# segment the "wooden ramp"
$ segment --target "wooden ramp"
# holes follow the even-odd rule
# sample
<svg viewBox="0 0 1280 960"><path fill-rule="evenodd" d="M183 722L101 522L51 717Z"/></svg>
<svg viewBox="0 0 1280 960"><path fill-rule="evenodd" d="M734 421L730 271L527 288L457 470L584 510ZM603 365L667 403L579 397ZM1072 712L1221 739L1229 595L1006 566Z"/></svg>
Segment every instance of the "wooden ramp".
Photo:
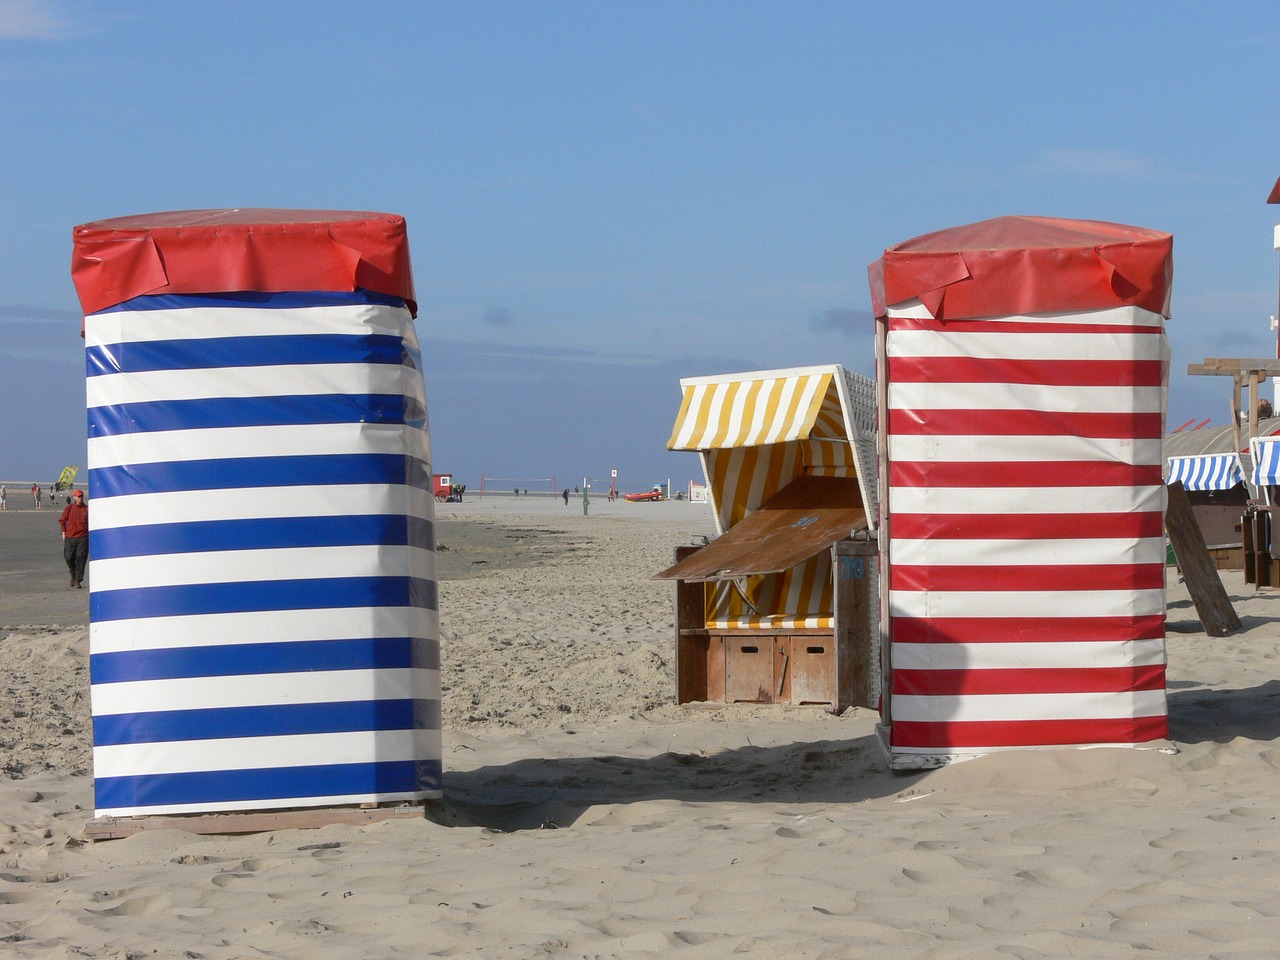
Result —
<svg viewBox="0 0 1280 960"><path fill-rule="evenodd" d="M1191 505L1182 483L1177 480L1168 486L1168 505L1166 515L1166 529L1199 619L1206 633L1211 636L1227 636L1241 629L1241 623L1233 608L1192 511Z"/></svg>
<svg viewBox="0 0 1280 960"><path fill-rule="evenodd" d="M389 819L424 819L425 805L420 802L384 806L320 808L254 812L95 818L86 824L85 840L104 840L126 838L142 831L161 830L178 830L196 834L245 834L291 829L315 829L334 824L361 825Z"/></svg>

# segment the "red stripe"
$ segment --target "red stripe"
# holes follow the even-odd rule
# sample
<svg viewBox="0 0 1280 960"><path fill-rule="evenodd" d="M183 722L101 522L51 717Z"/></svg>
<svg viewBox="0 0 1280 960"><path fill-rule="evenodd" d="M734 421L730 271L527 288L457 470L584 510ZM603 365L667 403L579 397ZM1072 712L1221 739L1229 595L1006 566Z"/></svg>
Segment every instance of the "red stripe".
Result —
<svg viewBox="0 0 1280 960"><path fill-rule="evenodd" d="M1166 373L1163 360L1060 360L954 357L889 357L886 361L888 369L887 382L950 383L1012 383L1071 386L1162 386Z"/></svg>
<svg viewBox="0 0 1280 960"><path fill-rule="evenodd" d="M1000 409L889 409L887 417L887 432L894 435L942 436L987 435L1052 436L1139 439L1157 439L1163 436L1163 415L1159 413L1120 412L1116 413L1093 413Z"/></svg>
<svg viewBox="0 0 1280 960"><path fill-rule="evenodd" d="M1163 690L1165 686L1165 667L1161 664L1135 667L1096 668L893 670L892 688L894 695L913 696L948 696L1079 693L1116 693L1143 690Z"/></svg>
<svg viewBox="0 0 1280 960"><path fill-rule="evenodd" d="M1165 615L1158 614L1149 616L1069 618L930 618L896 617L891 620L892 643L1070 642L1120 642L1163 638L1165 634Z"/></svg>
<svg viewBox="0 0 1280 960"><path fill-rule="evenodd" d="M1163 485L1161 464L1137 465L1108 461L914 461L896 460L889 464L889 482L892 487L1079 487L1102 486L1158 487Z"/></svg>
<svg viewBox="0 0 1280 960"><path fill-rule="evenodd" d="M940 750L983 747L1060 745L1102 743L1143 743L1168 737L1167 716L1150 717L1024 721L910 722L894 721L891 728L891 747L935 748Z"/></svg>
<svg viewBox="0 0 1280 960"><path fill-rule="evenodd" d="M1097 324L1084 324L1043 321L937 320L932 318L911 318L896 317L888 319L888 329L891 333L903 331L957 332L970 333L989 333L1031 335L1048 333L1126 335L1160 335L1164 333L1163 327L1149 325Z"/></svg>
<svg viewBox="0 0 1280 960"><path fill-rule="evenodd" d="M889 534L892 539L1086 539L1109 538L1147 538L1163 536L1163 514L1155 511L1132 513L1054 514L944 514L895 513L890 517Z"/></svg>
<svg viewBox="0 0 1280 960"><path fill-rule="evenodd" d="M904 591L1003 591L1126 590L1161 589L1165 586L1165 567L1163 563L1142 564L998 565L924 565L894 564L890 570L890 589Z"/></svg>

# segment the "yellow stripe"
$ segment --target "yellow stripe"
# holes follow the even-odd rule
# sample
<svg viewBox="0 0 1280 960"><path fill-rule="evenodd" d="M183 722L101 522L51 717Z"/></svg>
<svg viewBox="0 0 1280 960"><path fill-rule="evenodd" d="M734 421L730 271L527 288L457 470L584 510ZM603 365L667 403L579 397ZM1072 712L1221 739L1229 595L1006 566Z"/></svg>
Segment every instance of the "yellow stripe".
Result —
<svg viewBox="0 0 1280 960"><path fill-rule="evenodd" d="M721 405L715 430L710 439L699 445L715 449L737 447L742 445L739 441L742 432L740 418L734 414L734 410L740 392L749 394L749 387L740 382L716 385L716 393L720 400Z"/></svg>
<svg viewBox="0 0 1280 960"><path fill-rule="evenodd" d="M806 439L817 429L820 436L845 437L844 426L832 373L691 385L684 389L680 411L667 445L668 449L720 449ZM757 420L761 425L759 429L752 429Z"/></svg>
<svg viewBox="0 0 1280 960"><path fill-rule="evenodd" d="M695 388L689 386L683 390L681 406L675 422L671 436L667 444L668 450L685 449L684 447L677 447L680 435L683 431L684 424L690 415L690 411L693 404Z"/></svg>

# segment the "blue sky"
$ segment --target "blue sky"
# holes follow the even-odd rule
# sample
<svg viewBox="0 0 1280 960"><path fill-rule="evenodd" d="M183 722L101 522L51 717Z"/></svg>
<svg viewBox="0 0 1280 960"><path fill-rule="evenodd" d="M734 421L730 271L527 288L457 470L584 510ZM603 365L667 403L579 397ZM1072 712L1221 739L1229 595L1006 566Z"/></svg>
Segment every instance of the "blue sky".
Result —
<svg viewBox="0 0 1280 960"><path fill-rule="evenodd" d="M1280 210L1264 202L1280 171L1276 98L1280 77L1280 9L1272 2L873 3L353 2L178 3L131 0L0 0L0 470L0 479L52 479L64 464L84 464L83 378L78 307L69 275L72 226L90 220L159 210L251 206L385 210L407 217L417 287L436 466L473 485L481 475L572 482L618 469L624 490L699 477L696 456L663 448L679 404L679 377L834 361L870 375L874 345L865 267L887 247L922 233L1010 213L1100 219L1167 231L1175 236L1170 428L1192 417L1226 422L1230 381L1185 376L1186 364L1211 356L1274 356L1278 265L1271 238Z"/></svg>

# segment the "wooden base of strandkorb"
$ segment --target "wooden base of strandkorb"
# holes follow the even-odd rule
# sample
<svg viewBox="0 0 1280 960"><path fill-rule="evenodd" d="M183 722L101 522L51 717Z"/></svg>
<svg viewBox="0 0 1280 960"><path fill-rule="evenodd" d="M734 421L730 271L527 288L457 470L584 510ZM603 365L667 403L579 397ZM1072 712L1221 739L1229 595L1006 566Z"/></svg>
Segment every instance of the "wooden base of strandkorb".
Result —
<svg viewBox="0 0 1280 960"><path fill-rule="evenodd" d="M289 829L315 829L333 824L361 825L391 819L425 819L425 804L436 801L419 801L411 803L366 806L327 807L233 813L187 814L126 817L97 817L86 824L85 839L94 841L126 838L142 831L157 830L178 830L196 834L247 834Z"/></svg>

